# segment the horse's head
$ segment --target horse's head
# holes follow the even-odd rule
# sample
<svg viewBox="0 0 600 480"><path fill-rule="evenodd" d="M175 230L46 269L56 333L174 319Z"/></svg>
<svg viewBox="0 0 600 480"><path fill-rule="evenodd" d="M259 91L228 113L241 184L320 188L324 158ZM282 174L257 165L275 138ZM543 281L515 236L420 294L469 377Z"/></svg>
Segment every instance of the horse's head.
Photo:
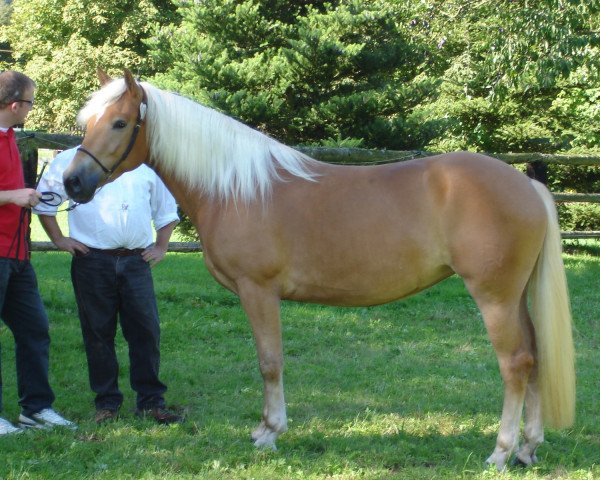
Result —
<svg viewBox="0 0 600 480"><path fill-rule="evenodd" d="M81 203L89 203L98 187L113 180L123 173L139 166L148 157L148 149L145 136L145 115L147 106L144 91L127 69L124 73L124 79L114 81L99 69L98 74L102 88L92 96L88 103L79 114L79 120L85 125L86 131L84 139L69 167L64 172L63 179L66 191L70 198Z"/></svg>

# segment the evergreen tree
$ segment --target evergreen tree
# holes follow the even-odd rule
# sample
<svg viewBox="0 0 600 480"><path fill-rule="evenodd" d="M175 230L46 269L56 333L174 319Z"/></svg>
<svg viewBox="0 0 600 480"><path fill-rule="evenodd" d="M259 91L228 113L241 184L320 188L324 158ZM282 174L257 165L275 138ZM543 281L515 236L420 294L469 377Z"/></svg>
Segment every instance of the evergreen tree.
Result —
<svg viewBox="0 0 600 480"><path fill-rule="evenodd" d="M167 67L165 72L156 77L157 82L207 103L288 143L318 143L324 139L361 139L367 147L409 148L419 142L416 125L410 125L410 111L413 106L426 100L434 91L435 81L423 82L419 77L430 58L425 47L414 43L407 29L409 14L399 6L385 1L286 2L281 1L261 2L254 0L207 0L181 4L182 24L177 28L166 28L154 40L151 52L156 63Z"/></svg>

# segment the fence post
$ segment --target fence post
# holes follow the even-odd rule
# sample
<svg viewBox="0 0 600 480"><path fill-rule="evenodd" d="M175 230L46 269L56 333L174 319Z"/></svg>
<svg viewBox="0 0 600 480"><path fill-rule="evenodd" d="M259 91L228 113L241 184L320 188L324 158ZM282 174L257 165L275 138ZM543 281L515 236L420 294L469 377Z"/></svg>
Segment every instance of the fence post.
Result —
<svg viewBox="0 0 600 480"><path fill-rule="evenodd" d="M25 184L26 187L31 188L35 188L36 186L37 171L38 165L38 151L35 145L26 140L18 145L22 164ZM31 215L28 215L27 234L28 251L31 251L31 230L30 226L31 220Z"/></svg>
<svg viewBox="0 0 600 480"><path fill-rule="evenodd" d="M527 176L547 185L548 176L547 173L548 169L546 163L538 160L526 163L526 172Z"/></svg>
<svg viewBox="0 0 600 480"><path fill-rule="evenodd" d="M38 151L36 145L26 140L20 142L18 146L22 162L25 182L26 187L31 188L35 188L38 164Z"/></svg>

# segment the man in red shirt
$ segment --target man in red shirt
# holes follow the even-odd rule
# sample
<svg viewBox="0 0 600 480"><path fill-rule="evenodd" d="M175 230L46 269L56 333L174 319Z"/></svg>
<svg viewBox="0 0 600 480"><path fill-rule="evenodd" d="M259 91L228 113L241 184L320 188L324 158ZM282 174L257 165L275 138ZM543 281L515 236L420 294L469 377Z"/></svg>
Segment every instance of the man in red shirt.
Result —
<svg viewBox="0 0 600 480"><path fill-rule="evenodd" d="M29 209L39 203L40 194L31 188L25 188L22 166L12 127L24 123L26 117L33 107L35 83L24 74L13 71L0 72L0 317L14 335L19 402L22 411L19 417L19 427L44 427L61 426L76 428L75 424L65 419L51 408L55 396L48 382L49 344L48 319L38 289L35 273L29 261L29 253L26 238L30 213ZM19 432L22 428L17 428L5 419L0 417L0 435ZM0 376L0 412L2 409L2 385Z"/></svg>

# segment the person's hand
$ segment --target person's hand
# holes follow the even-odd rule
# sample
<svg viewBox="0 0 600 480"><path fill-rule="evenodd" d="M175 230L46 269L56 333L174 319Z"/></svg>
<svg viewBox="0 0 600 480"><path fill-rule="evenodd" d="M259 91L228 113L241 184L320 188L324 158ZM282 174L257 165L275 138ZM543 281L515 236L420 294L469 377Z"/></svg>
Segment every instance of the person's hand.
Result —
<svg viewBox="0 0 600 480"><path fill-rule="evenodd" d="M72 255L76 255L77 251L82 254L86 254L89 252L89 248L85 245L78 241L69 237L62 237L53 242L60 250L69 252Z"/></svg>
<svg viewBox="0 0 600 480"><path fill-rule="evenodd" d="M146 249L142 253L142 257L145 261L149 263L150 267L153 267L161 261L162 261L166 254L166 248L162 248L156 245L152 245Z"/></svg>
<svg viewBox="0 0 600 480"><path fill-rule="evenodd" d="M28 188L23 189L19 189L12 192L12 197L11 199L13 203L21 207L29 208L34 207L39 203L42 194L34 189Z"/></svg>

